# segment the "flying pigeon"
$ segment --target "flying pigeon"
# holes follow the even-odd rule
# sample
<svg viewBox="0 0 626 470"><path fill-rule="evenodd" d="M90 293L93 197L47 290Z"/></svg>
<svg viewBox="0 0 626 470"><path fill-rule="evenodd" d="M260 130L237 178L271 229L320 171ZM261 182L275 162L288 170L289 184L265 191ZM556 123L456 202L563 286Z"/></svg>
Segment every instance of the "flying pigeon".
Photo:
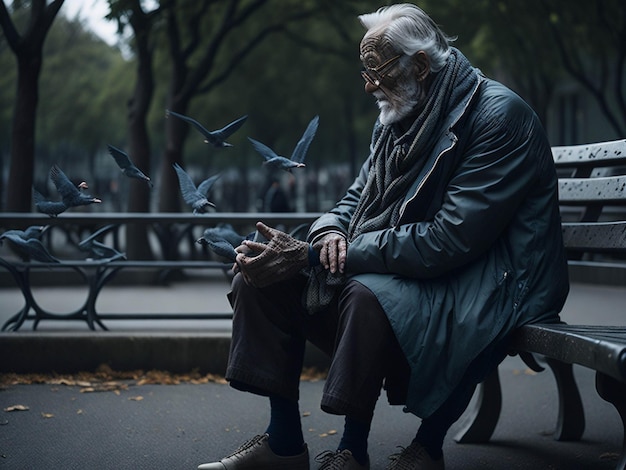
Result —
<svg viewBox="0 0 626 470"><path fill-rule="evenodd" d="M61 169L55 164L50 170L50 178L53 182L62 199L63 204L68 208L96 203L101 203L101 200L92 196L82 193L80 189L87 187L86 183L82 182L78 187L74 185Z"/></svg>
<svg viewBox="0 0 626 470"><path fill-rule="evenodd" d="M125 175L131 178L135 178L141 180L146 181L151 188L154 186L150 178L146 175L134 165L127 154L121 150L111 145L107 145L109 151L111 155L115 160L117 164Z"/></svg>
<svg viewBox="0 0 626 470"><path fill-rule="evenodd" d="M172 115L181 119L193 125L205 138L204 142L209 143L219 148L222 147L231 147L232 145L225 140L242 126L248 116L245 115L232 122L221 129L213 131L208 130L196 120L187 116L172 111L166 110L166 116Z"/></svg>
<svg viewBox="0 0 626 470"><path fill-rule="evenodd" d="M126 255L108 246L97 240L97 238L114 228L115 224L110 224L99 229L78 244L78 248L82 251L90 253L93 258L102 260L111 261L118 259L126 259Z"/></svg>
<svg viewBox="0 0 626 470"><path fill-rule="evenodd" d="M5 240L9 240L12 250L25 261L34 260L46 263L57 263L61 261L50 254L43 244L38 238L46 227L36 226L31 226L24 231L18 230L10 230L6 231L0 235L0 245Z"/></svg>
<svg viewBox="0 0 626 470"><path fill-rule="evenodd" d="M280 156L264 144L249 137L248 137L256 151L262 155L265 160L263 164L273 169L281 169L289 172L291 169L305 167L304 160L305 156L318 128L319 117L315 116L310 122L301 138L298 142L290 158Z"/></svg>
<svg viewBox="0 0 626 470"><path fill-rule="evenodd" d="M191 178L180 165L174 162L173 166L176 171L178 177L180 189L185 202L192 207L194 214L203 213L207 210L208 207L215 207L215 205L208 200L207 197L208 192L216 181L221 175L214 175L204 180L196 187Z"/></svg>

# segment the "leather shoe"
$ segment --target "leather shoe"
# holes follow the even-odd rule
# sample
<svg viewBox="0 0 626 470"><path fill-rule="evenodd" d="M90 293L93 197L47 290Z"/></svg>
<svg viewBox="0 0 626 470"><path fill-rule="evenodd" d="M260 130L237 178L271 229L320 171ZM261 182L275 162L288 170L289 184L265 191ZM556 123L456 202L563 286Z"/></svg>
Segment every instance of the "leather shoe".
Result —
<svg viewBox="0 0 626 470"><path fill-rule="evenodd" d="M444 461L443 457L437 460L433 460L423 446L417 442L413 442L407 447L402 449L400 453L394 454L389 457L391 461L386 468L388 470L444 470Z"/></svg>
<svg viewBox="0 0 626 470"><path fill-rule="evenodd" d="M321 464L318 470L369 470L370 467L369 458L365 465L359 464L352 454L350 450L346 449L340 451L325 451L317 455L315 461Z"/></svg>
<svg viewBox="0 0 626 470"><path fill-rule="evenodd" d="M208 463L198 466L198 470L305 470L309 470L309 455L307 446L304 443L303 452L294 456L279 456L274 453L269 446L268 442L269 434L264 434L256 436L242 445L233 453L218 462Z"/></svg>

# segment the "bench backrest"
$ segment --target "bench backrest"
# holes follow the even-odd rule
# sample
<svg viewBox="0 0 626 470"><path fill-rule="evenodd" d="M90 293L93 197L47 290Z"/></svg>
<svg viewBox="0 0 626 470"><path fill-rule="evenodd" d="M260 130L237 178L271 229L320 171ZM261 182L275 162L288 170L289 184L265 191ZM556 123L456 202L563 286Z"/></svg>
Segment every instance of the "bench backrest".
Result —
<svg viewBox="0 0 626 470"><path fill-rule="evenodd" d="M622 140L583 145L552 147L553 155L559 178L559 199L563 224L564 241L570 260L626 260L626 140Z"/></svg>

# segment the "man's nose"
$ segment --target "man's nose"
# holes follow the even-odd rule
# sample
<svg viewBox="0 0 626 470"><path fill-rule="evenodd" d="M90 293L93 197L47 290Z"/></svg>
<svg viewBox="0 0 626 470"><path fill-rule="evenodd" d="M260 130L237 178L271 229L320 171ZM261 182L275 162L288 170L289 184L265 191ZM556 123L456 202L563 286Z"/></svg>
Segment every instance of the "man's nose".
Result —
<svg viewBox="0 0 626 470"><path fill-rule="evenodd" d="M370 94L375 92L380 87L371 82L366 80L365 83L364 88L365 92L370 93Z"/></svg>

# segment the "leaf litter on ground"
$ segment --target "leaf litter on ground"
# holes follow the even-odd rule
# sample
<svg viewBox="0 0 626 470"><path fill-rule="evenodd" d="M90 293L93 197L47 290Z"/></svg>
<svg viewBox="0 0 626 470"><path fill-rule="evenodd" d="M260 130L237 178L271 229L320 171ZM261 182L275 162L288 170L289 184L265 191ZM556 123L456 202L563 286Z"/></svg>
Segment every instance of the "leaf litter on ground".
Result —
<svg viewBox="0 0 626 470"><path fill-rule="evenodd" d="M116 371L104 363L93 372L85 371L72 374L42 373L0 373L0 387L16 385L43 384L80 387L80 393L103 392L110 391L118 393L122 390L126 390L131 386L140 386L149 384L156 385L175 385L184 383L197 384L215 383L224 384L228 383L222 375L209 373L203 374L196 370L184 373L176 373L159 370L148 370ZM325 379L327 371L321 371L315 368L304 368L300 380L313 382Z"/></svg>

